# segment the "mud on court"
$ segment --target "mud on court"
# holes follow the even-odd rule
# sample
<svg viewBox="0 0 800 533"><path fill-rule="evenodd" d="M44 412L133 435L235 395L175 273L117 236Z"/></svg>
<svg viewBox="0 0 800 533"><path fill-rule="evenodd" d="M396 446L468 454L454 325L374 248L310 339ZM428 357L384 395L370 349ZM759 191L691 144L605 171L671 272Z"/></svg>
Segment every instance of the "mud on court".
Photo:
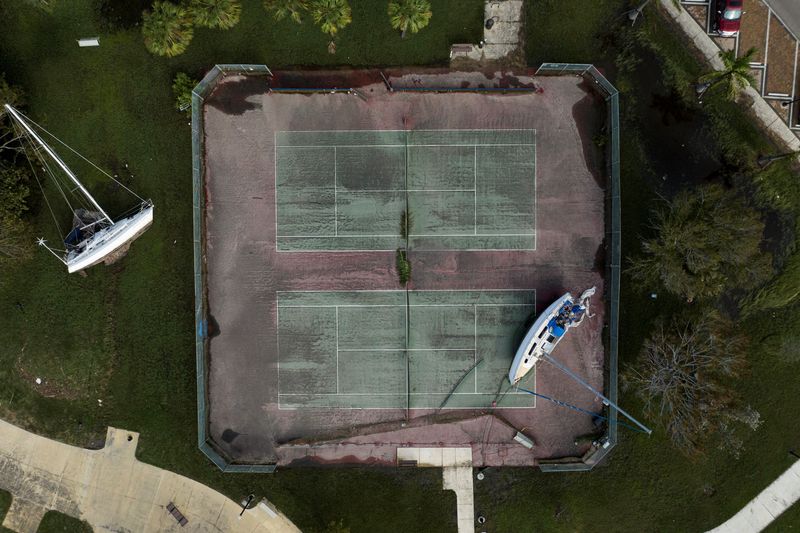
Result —
<svg viewBox="0 0 800 533"><path fill-rule="evenodd" d="M377 72L275 73L274 79L228 76L218 84L205 105L205 254L210 322L216 325L208 356L209 431L217 448L238 463L357 462L394 463L396 446L472 446L475 465L532 465L537 459L581 455L588 445L574 445L575 437L596 431L592 418L509 388L506 376L514 351L532 317L567 289L577 293L592 285L599 287L591 318L567 337L554 355L595 387L603 389L603 329L604 187L601 156L592 139L600 132L605 111L602 99L587 90L579 77L532 77L432 71L388 73L394 87L539 87L537 92L495 94L388 91ZM523 386L599 414L602 402L554 367L541 362ZM398 285L394 248L407 246L414 273L407 289ZM362 97L347 93L279 91L287 87L357 87ZM519 429L534 440L533 452L511 440ZM400 219L404 210L413 215L409 235L402 235Z"/></svg>

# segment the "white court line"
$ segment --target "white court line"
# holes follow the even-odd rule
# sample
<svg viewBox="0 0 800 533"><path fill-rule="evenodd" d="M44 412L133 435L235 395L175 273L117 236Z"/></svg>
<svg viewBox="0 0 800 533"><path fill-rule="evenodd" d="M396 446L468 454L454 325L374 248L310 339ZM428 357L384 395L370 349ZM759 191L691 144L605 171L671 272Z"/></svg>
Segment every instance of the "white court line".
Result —
<svg viewBox="0 0 800 533"><path fill-rule="evenodd" d="M380 293L387 292L404 293L407 291L394 289L372 289L354 290L338 289L336 290L277 290L275 294L308 293L357 293L376 292ZM536 292L535 288L523 289L516 288L502 289L433 289L411 290L412 294L431 292L519 292Z"/></svg>
<svg viewBox="0 0 800 533"><path fill-rule="evenodd" d="M477 395L477 339L477 305L473 304L474 326L474 334L473 365L476 365L473 367L474 377L474 391Z"/></svg>
<svg viewBox="0 0 800 533"><path fill-rule="evenodd" d="M473 182L474 202L474 228L473 234L477 236L477 145L473 146L474 150L474 178Z"/></svg>
<svg viewBox="0 0 800 533"><path fill-rule="evenodd" d="M343 192L365 193L376 192L397 192L399 193L412 192L474 192L474 189L348 189L342 188Z"/></svg>
<svg viewBox="0 0 800 533"><path fill-rule="evenodd" d="M382 248L360 249L341 248L333 249L296 249L292 248L284 249L277 247L276 251L279 253L293 253L297 254L312 253L342 253L395 252L397 248ZM535 247L533 248L433 248L417 249L418 252L469 252L529 252L536 251Z"/></svg>
<svg viewBox="0 0 800 533"><path fill-rule="evenodd" d="M473 365L477 360L477 307L527 306L535 308L535 302L531 304L506 303L488 304L426 304L406 305L402 304L352 305L314 305L302 306L280 305L278 294L283 293L303 292L307 293L322 292L373 292L380 293L385 292L402 293L406 291L386 290L370 290L366 291L276 291L276 307L299 308L307 307L314 308L334 308L336 324L336 375L337 382L336 393L281 393L279 374L278 381L279 409L292 410L307 408L310 406L292 407L280 406L280 396L387 396L400 395L404 393L341 393L339 387L339 352L431 352L448 351L473 352ZM390 349L339 349L339 324L338 311L339 307L406 307L406 321L408 321L408 307L468 307L473 306L473 348L430 348L408 349L404 348ZM489 289L485 291L465 289L457 290L432 290L426 292L486 292L490 291L521 292L536 292L529 289ZM456 395L483 396L492 397L493 393L477 392L477 368L474 368L474 392L462 392L452 393ZM407 406L389 407L348 407L334 406L338 409L401 409ZM415 396L443 396L449 393L420 392L408 394ZM279 341L280 329L278 326L276 334L278 341L278 363L280 359ZM455 407L451 409L480 409L481 405L470 407ZM536 408L535 397L533 406L511 407L501 406L505 408ZM528 393L510 392L508 394L524 396ZM427 409L431 407L412 407L412 409ZM408 373L405 380L408 388ZM406 338L408 333L408 328L406 328Z"/></svg>
<svg viewBox="0 0 800 533"><path fill-rule="evenodd" d="M278 130L277 133L340 133L363 132L385 132L396 133L423 132L427 133L434 132L485 132L490 131L495 132L518 131L536 132L536 128L495 128L493 129L418 129L414 130L398 129L377 130L375 129L352 129L330 130Z"/></svg>
<svg viewBox="0 0 800 533"><path fill-rule="evenodd" d="M345 353L354 352L389 352L412 351L432 351L436 352L441 351L452 351L469 352L473 351L473 348L421 348L415 349L397 348L393 349L389 348L367 349L353 349L346 348L338 350Z"/></svg>
<svg viewBox="0 0 800 533"><path fill-rule="evenodd" d="M338 307L356 308L361 307L365 308L374 307L406 307L406 321L409 307L463 307L471 305L476 307L536 307L536 289L433 289L417 292L469 292L473 293L488 292L534 292L534 303L528 303L438 304L412 304L407 306L403 304L347 305L280 305L280 294L303 293L307 294L318 293L405 293L401 291L389 289L369 289L360 291L344 290L323 291L313 290L276 291L276 322L279 322L279 308L326 308L335 307L337 315L336 321L337 327L337 391L338 389L338 352L363 351L404 351L404 348L394 349L364 349L338 350ZM278 362L278 391L280 391L280 329L276 323L276 335ZM470 351L470 349L409 349L406 351ZM395 408L345 407L336 407L340 409L393 409ZM279 409L295 410L297 408L282 408L279 400ZM454 409L475 409L479 407L469 407L467 408L451 408ZM487 395L491 393L458 393L462 394L483 394ZM415 395L420 394L439 394L437 393L411 393ZM531 408L529 407L507 407L502 408ZM290 394L278 392L279 396ZM522 395L527 393L512 393ZM477 320L477 312L474 319Z"/></svg>
<svg viewBox="0 0 800 533"><path fill-rule="evenodd" d="M393 237L400 238L399 234L349 234L345 235L278 235L277 238L317 238L321 239L338 238L362 238ZM410 234L409 237L472 237L476 236L495 237L502 237L506 236L510 237L533 236L537 234L535 233L503 233L499 234L489 233L471 234L467 233L459 234Z"/></svg>
<svg viewBox="0 0 800 533"><path fill-rule="evenodd" d="M404 406L378 407L347 407L326 405L316 406L292 406L279 404L278 411L297 411L316 408L319 409L334 409L344 411L415 411L431 411L436 409L438 405L420 406L414 406L407 408ZM447 407L448 410L469 411L479 411L489 408L486 406L479 406L477 407ZM524 407L502 405L498 407L507 410L531 409L534 408L530 406Z"/></svg>
<svg viewBox="0 0 800 533"><path fill-rule="evenodd" d="M338 188L337 167L337 149L334 145L334 223L335 235L338 235L338 207L337 192Z"/></svg>
<svg viewBox="0 0 800 533"><path fill-rule="evenodd" d="M336 330L336 389L337 395L339 392L339 320L338 305L335 312Z"/></svg>
<svg viewBox="0 0 800 533"><path fill-rule="evenodd" d="M281 360L280 353L281 355L280 346L280 326L279 315L280 305L278 305L277 296L276 297L276 323L275 327L276 335L276 375L277 383L278 403L280 408L280 358Z"/></svg>
<svg viewBox="0 0 800 533"><path fill-rule="evenodd" d="M281 308L330 308L334 307L339 308L362 308L385 307L467 307L471 306L480 307L502 307L507 306L511 307L520 306L535 306L534 304L520 303L484 303L482 304L414 304L406 306L405 304L346 304L342 305L330 304L289 305L280 305Z"/></svg>
<svg viewBox="0 0 800 533"><path fill-rule="evenodd" d="M273 176L273 180L275 204L275 226L274 226L276 238L275 239L275 246L276 252L280 252L277 233L278 233L278 208L279 204L277 182L278 177L277 170L277 132L273 132L273 145L274 149L273 158L274 171Z"/></svg>
<svg viewBox="0 0 800 533"><path fill-rule="evenodd" d="M334 235L276 235L276 251L301 253L306 252L345 252L390 251L390 247L385 249L349 250L331 249L299 250L282 248L277 239L290 239L339 238L398 238L393 234L374 234L338 235L338 186L336 156L337 148L389 147L407 148L412 147L447 147L451 146L464 147L473 147L474 155L474 186L472 190L454 189L427 190L419 189L358 190L353 192L363 193L374 192L428 192L432 193L445 192L473 192L474 200L474 219L472 236L477 236L493 238L500 237L533 237L534 241L532 248L511 248L507 247L457 249L461 251L506 251L511 250L536 251L537 231L526 233L478 233L477 222L477 146L516 146L533 147L535 160L536 143L448 144L434 144L416 145L412 144L372 145L277 145L277 132L275 132L275 158L277 163L277 148L334 148ZM408 238L452 238L470 236L469 232L457 234L410 234ZM536 129L509 129L507 130L413 130L425 132L455 131L462 132L511 131L529 131L536 135ZM408 134L407 130L316 130L316 132L335 131L401 131ZM534 191L534 227L537 213L536 196ZM278 229L277 207L277 184L276 186L276 234ZM277 183L277 169L274 180ZM536 178L534 169L534 189Z"/></svg>
<svg viewBox="0 0 800 533"><path fill-rule="evenodd" d="M281 396L354 396L395 396L406 395L403 391L394 393L378 393L372 392L350 393L280 393ZM451 394L446 392L412 392L409 394L417 396L423 395L440 396L445 396ZM527 396L531 396L527 393L510 391L505 395ZM468 392L454 392L453 395L470 396L475 396L476 393ZM495 396L494 392L484 392L476 394L481 396Z"/></svg>
<svg viewBox="0 0 800 533"><path fill-rule="evenodd" d="M406 144L381 144L359 145L333 144L327 145L277 145L277 148L325 149L334 148L405 148ZM409 144L408 148L425 147L465 147L465 148L477 146L488 147L506 147L510 146L523 147L535 147L535 143L466 143L464 144Z"/></svg>

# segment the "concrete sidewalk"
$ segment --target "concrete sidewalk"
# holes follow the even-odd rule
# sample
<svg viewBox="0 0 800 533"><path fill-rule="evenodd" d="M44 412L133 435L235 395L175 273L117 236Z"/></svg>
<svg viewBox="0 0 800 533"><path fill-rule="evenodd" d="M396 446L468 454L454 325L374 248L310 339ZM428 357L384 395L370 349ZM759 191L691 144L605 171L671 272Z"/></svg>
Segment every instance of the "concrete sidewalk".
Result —
<svg viewBox="0 0 800 533"><path fill-rule="evenodd" d="M35 532L44 513L50 509L87 521L95 531L227 531L283 533L294 533L299 531L288 519L264 501L239 517L241 506L208 487L185 477L138 461L135 457L139 434L109 427L104 449L88 450L71 446L38 436L0 420L0 487L13 495L13 501L2 525L20 533ZM172 502L188 521L182 528L166 508Z"/></svg>
<svg viewBox="0 0 800 533"><path fill-rule="evenodd" d="M443 490L454 490L457 500L457 521L458 533L475 533L475 522L472 459L472 449L468 447L460 448L437 447L433 448L399 447L397 451L397 458L398 464L405 462L413 462L419 467L434 467L443 469Z"/></svg>
<svg viewBox="0 0 800 533"><path fill-rule="evenodd" d="M755 533L763 530L777 517L800 499L800 460L798 460L778 478L730 519L708 533L737 533L746 531Z"/></svg>

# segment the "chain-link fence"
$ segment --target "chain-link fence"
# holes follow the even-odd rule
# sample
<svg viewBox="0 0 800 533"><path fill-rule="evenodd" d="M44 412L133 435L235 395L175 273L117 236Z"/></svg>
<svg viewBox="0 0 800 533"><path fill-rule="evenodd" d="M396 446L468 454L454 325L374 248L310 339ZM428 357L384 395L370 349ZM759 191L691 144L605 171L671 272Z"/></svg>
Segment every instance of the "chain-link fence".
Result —
<svg viewBox="0 0 800 533"><path fill-rule="evenodd" d="M207 368L208 352L207 294L205 282L204 255L205 251L204 230L205 197L204 192L204 119L203 106L205 98L209 95L219 79L227 74L248 75L272 75L267 66L263 65L228 64L214 66L192 92L192 148L194 263L196 368L197 394L198 447L207 457L224 472L250 473L254 472L269 473L274 472L276 465L254 465L232 464L214 445L208 434L208 423Z"/></svg>
<svg viewBox="0 0 800 533"><path fill-rule="evenodd" d="M208 355L207 302L204 263L204 217L205 207L204 184L204 124L203 103L220 78L228 74L247 75L273 75L266 65L227 64L214 66L192 92L192 144L195 301L198 439L199 448L224 472L274 472L276 465L258 465L232 464L214 445L208 434L207 359ZM621 237L619 157L619 106L618 91L594 66L586 64L544 63L537 71L536 75L578 75L590 81L605 98L607 106L607 167L608 171L606 237L608 245L606 274L608 322L607 348L608 352L608 373L606 381L606 396L617 403L619 294L620 289ZM581 462L539 465L543 471L589 471L606 456L615 445L618 437L617 412L609 408L608 434L601 440L604 444L586 455ZM528 92L536 89L520 88L463 89L449 88L415 88L393 87L396 91L487 92ZM346 92L362 97L355 89L309 88L272 88L274 92Z"/></svg>
<svg viewBox="0 0 800 533"><path fill-rule="evenodd" d="M618 400L618 340L621 252L620 157L619 120L619 95L617 90L593 65L587 64L555 63L543 63L536 72L537 75L552 75L556 76L573 74L593 83L595 89L605 97L607 112L606 132L608 136L606 159L609 184L606 191L606 240L607 244L606 265L606 295L608 318L608 334L605 340L607 349L607 370L605 395L616 404ZM614 409L608 409L608 426L607 435L601 440L601 446L585 455L581 463L540 464L541 471L583 471L590 470L604 458L616 444L618 439L618 412Z"/></svg>

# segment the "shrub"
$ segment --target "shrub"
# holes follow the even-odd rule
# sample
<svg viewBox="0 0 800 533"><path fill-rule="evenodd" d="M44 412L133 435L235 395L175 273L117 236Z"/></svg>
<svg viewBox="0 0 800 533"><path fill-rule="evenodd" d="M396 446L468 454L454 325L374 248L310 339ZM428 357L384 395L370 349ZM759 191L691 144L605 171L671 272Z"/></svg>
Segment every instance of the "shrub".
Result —
<svg viewBox="0 0 800 533"><path fill-rule="evenodd" d="M695 455L703 451L709 436L716 433L721 439L722 444L735 440L732 433L733 423L757 420L759 416L748 408L742 408L733 381L741 375L746 367L745 354L747 339L736 331L734 324L717 313L709 311L699 316L686 316L673 320L669 327L660 322L645 343L636 364L623 373L625 387L632 386L637 394L645 403L645 409L648 414L659 419L673 444L686 455Z"/></svg>
<svg viewBox="0 0 800 533"><path fill-rule="evenodd" d="M272 12L275 19L279 21L289 16L295 23L300 23L302 19L302 13L308 10L308 0L263 0L263 6L268 12Z"/></svg>
<svg viewBox="0 0 800 533"><path fill-rule="evenodd" d="M240 21L241 5L238 0L191 0L189 7L192 16L196 24L203 27L225 29L230 29Z"/></svg>
<svg viewBox="0 0 800 533"><path fill-rule="evenodd" d="M643 256L632 261L630 273L635 280L643 284L661 284L671 293L684 297L689 301L717 297L727 290L754 287L763 282L771 273L771 255L760 250L764 229L760 215L740 198L719 185L710 185L691 190L682 191L663 209L656 211L652 223L658 235L643 242Z"/></svg>
<svg viewBox="0 0 800 533"><path fill-rule="evenodd" d="M183 112L189 117L191 116L192 90L197 85L198 81L192 78L188 75L186 73L180 72L174 78L172 86L172 90L175 97L175 106L177 110Z"/></svg>
<svg viewBox="0 0 800 533"><path fill-rule="evenodd" d="M28 180L29 176L25 169L18 167L9 166L4 168L0 166L0 219L16 221L21 220L22 215L28 208L26 200L29 194Z"/></svg>
<svg viewBox="0 0 800 533"><path fill-rule="evenodd" d="M406 250L397 249L396 254L396 266L400 283L400 284L405 286L411 278L411 265L407 258Z"/></svg>

